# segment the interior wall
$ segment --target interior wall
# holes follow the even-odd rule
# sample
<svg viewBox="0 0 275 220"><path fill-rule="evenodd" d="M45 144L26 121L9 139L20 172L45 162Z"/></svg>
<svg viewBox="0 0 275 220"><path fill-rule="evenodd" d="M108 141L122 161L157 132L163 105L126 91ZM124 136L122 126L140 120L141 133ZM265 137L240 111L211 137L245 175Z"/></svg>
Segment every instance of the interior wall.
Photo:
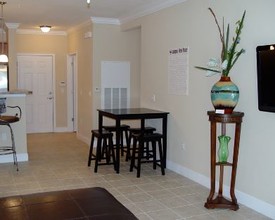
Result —
<svg viewBox="0 0 275 220"><path fill-rule="evenodd" d="M240 1L236 0L229 1L225 0L214 1L210 0L190 0L170 8L166 9L124 25L124 30L141 24L141 106L170 111L168 127L168 167L181 173L189 175L194 179L209 186L210 168L210 124L208 120L207 111L213 109L210 99L210 91L213 84L219 80L219 75L207 78L204 72L193 67L197 65L206 65L210 57L220 57L221 47L218 30L213 18L208 10L208 6L214 10L219 21L222 22L222 17L225 17L225 22L231 24L231 33L235 33L235 22L241 18L243 11L247 11L244 27L239 48L243 48L247 51L240 58L230 73L232 81L236 83L240 90L240 100L235 110L245 112L243 121L236 183L237 197L239 201L263 213L275 217L275 187L275 180L273 160L275 153L274 143L270 141L275 131L275 113L260 112L257 108L256 46L275 43L275 30L273 29L275 17L273 10L275 1L269 0L263 1L257 0L253 1L247 0ZM170 48L189 47L189 95L168 95L168 52ZM226 169L225 185L229 186L229 173L230 169ZM229 136L233 137L233 127L228 127ZM152 94L156 94L156 103L151 100Z"/></svg>
<svg viewBox="0 0 275 220"><path fill-rule="evenodd" d="M140 93L140 29L136 28L128 31L121 31L120 26L116 25L98 24L93 24L93 88L101 88L101 61L130 61L130 88L131 86L130 95L130 108L139 107L140 101L139 97ZM101 107L101 92L96 92L94 89L93 94L94 99L93 112L94 119L93 123L93 127L97 129L98 125L97 109Z"/></svg>
<svg viewBox="0 0 275 220"><path fill-rule="evenodd" d="M92 52L93 48L93 39L89 36L88 38L84 37L85 33L92 31L92 26L91 22L87 23L87 24L70 31L68 37L68 54L76 54L77 60L77 105L78 125L77 134L79 138L89 144L91 133L92 125L94 120L92 116L93 97L92 96L93 87L92 80L92 69L93 65L92 62L93 56Z"/></svg>
<svg viewBox="0 0 275 220"><path fill-rule="evenodd" d="M55 54L55 94L56 126L57 128L60 127L62 128L67 126L67 92L59 86L59 82L64 81L66 82L66 65L67 39L67 35L46 35L16 34L15 40L16 44L16 54L20 53L22 54L26 53L27 54ZM16 71L10 72L11 81L16 83L16 88L17 86L17 76Z"/></svg>

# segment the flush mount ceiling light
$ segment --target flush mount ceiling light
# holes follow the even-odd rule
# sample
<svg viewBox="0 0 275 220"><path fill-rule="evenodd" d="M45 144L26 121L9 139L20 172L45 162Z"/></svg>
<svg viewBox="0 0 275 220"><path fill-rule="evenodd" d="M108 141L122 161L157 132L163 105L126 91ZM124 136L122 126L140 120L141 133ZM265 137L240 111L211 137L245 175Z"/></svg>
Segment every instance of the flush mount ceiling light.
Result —
<svg viewBox="0 0 275 220"><path fill-rule="evenodd" d="M42 32L46 33L50 31L51 30L51 26L45 25L41 25L40 28Z"/></svg>
<svg viewBox="0 0 275 220"><path fill-rule="evenodd" d="M90 7L90 0L87 0L87 7Z"/></svg>
<svg viewBox="0 0 275 220"><path fill-rule="evenodd" d="M7 3L5 2L0 1L1 9L1 24L2 34L1 38L2 48L0 56L0 63L6 63L8 62L8 58L6 54L4 54L4 21L3 6Z"/></svg>

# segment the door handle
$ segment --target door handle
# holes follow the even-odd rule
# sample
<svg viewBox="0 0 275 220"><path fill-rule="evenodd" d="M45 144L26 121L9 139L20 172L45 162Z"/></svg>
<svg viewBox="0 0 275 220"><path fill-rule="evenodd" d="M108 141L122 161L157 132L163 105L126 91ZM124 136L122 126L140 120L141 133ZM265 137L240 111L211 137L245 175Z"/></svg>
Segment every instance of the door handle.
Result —
<svg viewBox="0 0 275 220"><path fill-rule="evenodd" d="M51 100L53 99L53 97L49 97L46 99Z"/></svg>

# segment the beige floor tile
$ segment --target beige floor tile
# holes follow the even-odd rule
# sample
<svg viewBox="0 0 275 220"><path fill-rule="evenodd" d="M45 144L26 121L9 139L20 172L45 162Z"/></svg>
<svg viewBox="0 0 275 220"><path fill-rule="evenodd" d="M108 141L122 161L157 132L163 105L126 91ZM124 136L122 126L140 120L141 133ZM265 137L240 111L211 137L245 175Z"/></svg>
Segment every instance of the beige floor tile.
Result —
<svg viewBox="0 0 275 220"><path fill-rule="evenodd" d="M157 191L165 189L157 183L147 183L145 184L139 184L138 186L142 191L147 192L152 192Z"/></svg>
<svg viewBox="0 0 275 220"><path fill-rule="evenodd" d="M171 197L160 198L159 201L166 206L166 207L171 208L181 207L186 205L190 205L190 202L187 201L181 197L175 196Z"/></svg>
<svg viewBox="0 0 275 220"><path fill-rule="evenodd" d="M151 219L156 220L176 220L183 219L178 214L167 208L162 210L150 212L146 213L147 215L151 217Z"/></svg>
<svg viewBox="0 0 275 220"><path fill-rule="evenodd" d="M152 164L142 164L141 178L136 178L136 170L129 172L130 162L125 162L125 158L122 158L121 169L120 175L116 173L112 165L108 166L99 166L97 173L94 173L94 160L89 168L87 165L87 156L90 148L84 143L77 139L75 133L48 133L46 134L32 134L28 135L28 142L29 162L19 162L19 171L17 172L13 163L0 164L0 197L12 196L20 194L24 194L90 187L104 187L141 220L250 220L270 220L270 219L250 209L243 206L237 211L215 209L209 210L204 208L204 204L209 193L209 190L187 178L176 173L166 169L166 176L161 176L159 167L156 171L152 169Z"/></svg>
<svg viewBox="0 0 275 220"><path fill-rule="evenodd" d="M201 208L199 208L193 205L187 205L185 206L174 208L171 209L178 214L180 216L184 218L192 217L198 215L207 214L206 210Z"/></svg>
<svg viewBox="0 0 275 220"><path fill-rule="evenodd" d="M161 210L165 209L165 205L164 205L157 200L151 200L149 201L142 202L140 203L136 203L137 207L143 211L144 212L158 211Z"/></svg>
<svg viewBox="0 0 275 220"><path fill-rule="evenodd" d="M130 194L125 196L131 201L135 203L139 202L143 202L148 201L153 199L152 196L148 195L150 194L144 193L139 193L135 194Z"/></svg>
<svg viewBox="0 0 275 220"><path fill-rule="evenodd" d="M116 188L121 194L125 195L134 194L141 193L142 191L141 189L136 186L124 186Z"/></svg>
<svg viewBox="0 0 275 220"><path fill-rule="evenodd" d="M152 220L151 216L150 218L146 213L137 213L139 214L135 214L138 219L141 220Z"/></svg>
<svg viewBox="0 0 275 220"><path fill-rule="evenodd" d="M237 213L239 212L232 211L222 210L224 211L215 212L210 214L210 216L211 216L218 220L242 220L246 219L245 217L239 214Z"/></svg>
<svg viewBox="0 0 275 220"><path fill-rule="evenodd" d="M164 189L163 190L159 190L147 192L150 195L155 199L159 199L159 200L163 198L168 198L176 196L176 195L168 190Z"/></svg>
<svg viewBox="0 0 275 220"><path fill-rule="evenodd" d="M209 215L209 214L205 214L203 215L199 215L188 218L188 220L218 220L216 218Z"/></svg>

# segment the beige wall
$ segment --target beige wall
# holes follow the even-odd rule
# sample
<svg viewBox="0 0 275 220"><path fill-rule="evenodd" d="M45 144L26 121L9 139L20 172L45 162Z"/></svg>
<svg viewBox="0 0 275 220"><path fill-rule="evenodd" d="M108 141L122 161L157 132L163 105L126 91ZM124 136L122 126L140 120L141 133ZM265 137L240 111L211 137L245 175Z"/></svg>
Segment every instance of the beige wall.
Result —
<svg viewBox="0 0 275 220"><path fill-rule="evenodd" d="M60 87L59 86L59 82L64 81L66 82L67 78L66 74L67 62L66 58L67 52L67 36L63 35L39 35L21 34L17 34L15 39L16 43L16 54L45 54L54 55L55 59L55 100L56 122L56 127L67 127L67 92ZM16 71L10 71L10 76L13 83L13 87L15 87L17 80L17 75ZM16 61L16 57L12 60Z"/></svg>
<svg viewBox="0 0 275 220"><path fill-rule="evenodd" d="M140 102L139 98L140 92L140 29L138 28L127 31L121 31L120 26L116 25L110 25L94 24L93 27L93 88L98 87L100 88L101 84L101 61L129 61L131 70L130 81L131 92L130 90L131 101L130 106L133 107L138 107ZM93 112L94 117L93 127L97 129L97 113L96 109L100 108L101 104L100 98L102 93L93 92L94 99Z"/></svg>
<svg viewBox="0 0 275 220"><path fill-rule="evenodd" d="M240 18L244 9L248 10L242 35L241 45L246 51L232 70L230 77L240 88L240 100L236 110L245 112L242 130L236 187L238 201L266 214L274 214L275 200L275 180L273 160L275 153L274 145L271 139L275 130L275 113L258 112L257 105L256 56L255 51L256 46L265 44L274 43L275 35L274 24L275 16L273 12L274 0L265 0L263 5L262 0L233 0L229 1L223 0L218 1L206 0L190 0L175 6L142 18L123 26L123 30L130 31L121 31L119 26L93 24L93 43L84 41L83 36L84 30L70 33L68 43L70 53L77 52L80 78L79 84L79 109L81 116L87 123L82 123L79 130L84 137L89 138L89 127L97 128L97 114L96 109L100 107L100 94L94 92L93 88L100 87L100 61L105 60L130 60L134 73L131 81L132 107L140 105L144 107L156 108L170 112L168 127L168 167L191 178L200 183L209 186L209 156L210 152L209 147L209 124L206 111L213 109L209 95L211 87L219 79L218 75L207 79L205 73L194 68L195 65L205 65L210 57L217 57L220 53L220 46L217 28L207 8L212 7L220 20L223 15L232 24ZM168 55L169 48L190 47L189 60L189 94L181 96L169 95L167 83ZM25 45L20 44L27 51L32 42L26 40ZM228 169L225 174L225 184L229 186ZM154 93L156 97L156 102L152 102L151 98ZM233 136L231 126L228 130L229 135ZM185 150L181 149L182 143L186 146ZM89 91L95 99L89 98Z"/></svg>
<svg viewBox="0 0 275 220"><path fill-rule="evenodd" d="M244 10L247 9L247 14L241 40L241 46L246 50L232 70L231 75L232 80L240 87L240 99L236 110L245 112L242 129L236 188L238 201L267 214L275 216L275 187L274 162L275 149L274 144L271 140L275 130L275 114L257 111L257 104L256 55L255 50L257 45L275 43L275 30L270 27L274 26L275 15L273 11L275 1L269 0L264 1L256 0L252 1L248 0L233 0L229 1L225 0L216 1L206 0L190 0L183 3L142 18L124 26L124 30L141 24L141 106L154 108L169 111L168 160L168 167L181 173L209 187L210 163L209 159L210 152L209 148L210 138L209 124L207 115L207 111L213 109L210 99L210 90L213 84L218 80L220 76L214 76L210 78L205 77L205 72L195 69L194 65L205 65L210 57L219 57L221 48L217 29L212 17L207 8L212 7L221 22L223 16L233 25L241 16ZM167 75L168 63L168 50L176 47L189 47L189 95L168 95ZM225 183L228 187L229 169L226 169ZM156 94L156 102L152 102L150 98L152 94ZM228 131L230 136L233 136L232 132L233 128L229 127ZM182 143L186 146L185 150L181 149ZM235 32L235 26L230 29Z"/></svg>
<svg viewBox="0 0 275 220"><path fill-rule="evenodd" d="M91 31L92 27L92 23L85 25L69 32L68 39L69 54L76 54L77 58L77 96L78 126L78 137L87 143L89 143L93 120L92 115L92 99L93 101L92 92L92 55L93 43L92 38L84 38L84 34Z"/></svg>

